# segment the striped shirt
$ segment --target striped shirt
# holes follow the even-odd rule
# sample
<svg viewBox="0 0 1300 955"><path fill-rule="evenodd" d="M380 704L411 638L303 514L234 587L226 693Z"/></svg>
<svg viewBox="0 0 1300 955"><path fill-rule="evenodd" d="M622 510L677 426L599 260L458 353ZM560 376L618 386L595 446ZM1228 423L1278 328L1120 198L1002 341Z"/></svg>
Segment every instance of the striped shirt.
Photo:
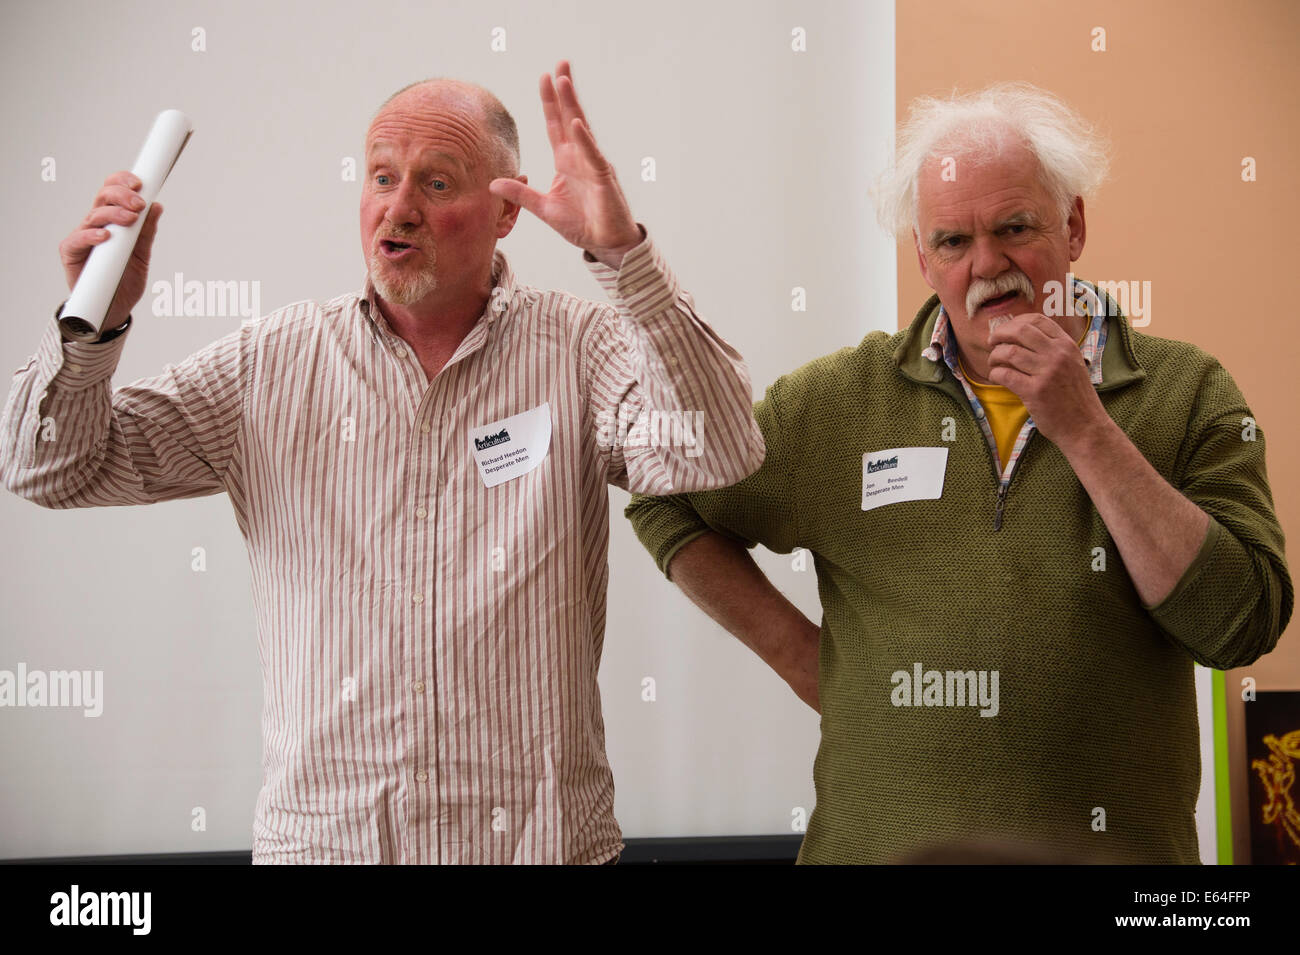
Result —
<svg viewBox="0 0 1300 955"><path fill-rule="evenodd" d="M102 344L65 343L51 322L35 355L16 373L0 425L0 474L10 490L45 507L133 505L227 491L247 544L265 689L263 782L255 808L254 863L604 863L622 852L597 682L605 626L608 525L607 484L652 494L727 486L757 470L765 454L744 361L698 315L648 237L615 270L587 260L613 305L518 285L503 253L495 253L493 293L481 317L433 381L379 312L372 283L326 302L300 302L248 323L159 375L110 391L109 381L129 333ZM56 420L55 441L41 440L42 420Z"/></svg>

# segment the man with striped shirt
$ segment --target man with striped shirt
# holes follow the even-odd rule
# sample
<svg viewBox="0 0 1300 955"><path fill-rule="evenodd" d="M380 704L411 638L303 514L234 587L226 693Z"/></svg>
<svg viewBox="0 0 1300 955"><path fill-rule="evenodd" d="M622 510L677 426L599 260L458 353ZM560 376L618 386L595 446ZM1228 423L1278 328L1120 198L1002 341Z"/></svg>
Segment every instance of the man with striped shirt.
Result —
<svg viewBox="0 0 1300 955"><path fill-rule="evenodd" d="M264 774L253 827L255 863L606 863L622 851L596 679L605 622L608 522L606 484L656 494L726 486L757 470L764 454L743 359L702 321L651 240L632 217L613 173L591 137L565 62L540 87L557 172L549 193L536 192L519 173L515 123L494 96L475 86L443 80L413 84L385 102L369 127L360 223L368 276L362 290L323 302L299 302L246 325L164 372L110 392L109 381L130 329L129 311L143 293L161 206L152 206L98 343L66 342L51 321L35 356L16 374L0 425L0 472L8 489L47 508L125 505L228 492L249 550L264 676ZM523 206L579 247L611 305L522 285L496 243L512 230ZM108 223L130 224L144 210L133 175L109 176L86 219L60 246L70 288ZM40 422L58 420L57 442L38 440Z"/></svg>

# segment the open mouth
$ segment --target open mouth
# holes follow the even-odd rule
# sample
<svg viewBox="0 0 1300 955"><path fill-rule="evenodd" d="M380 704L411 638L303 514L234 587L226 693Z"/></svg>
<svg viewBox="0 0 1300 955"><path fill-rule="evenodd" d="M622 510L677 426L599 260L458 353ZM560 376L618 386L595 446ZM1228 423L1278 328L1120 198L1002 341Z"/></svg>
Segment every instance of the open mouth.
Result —
<svg viewBox="0 0 1300 955"><path fill-rule="evenodd" d="M408 243L397 240L385 239L380 241L380 250L387 258L399 258L414 250L414 246Z"/></svg>
<svg viewBox="0 0 1300 955"><path fill-rule="evenodd" d="M980 306L981 309L997 307L1003 305L1008 304L1018 297L1018 291L1013 290L986 301Z"/></svg>

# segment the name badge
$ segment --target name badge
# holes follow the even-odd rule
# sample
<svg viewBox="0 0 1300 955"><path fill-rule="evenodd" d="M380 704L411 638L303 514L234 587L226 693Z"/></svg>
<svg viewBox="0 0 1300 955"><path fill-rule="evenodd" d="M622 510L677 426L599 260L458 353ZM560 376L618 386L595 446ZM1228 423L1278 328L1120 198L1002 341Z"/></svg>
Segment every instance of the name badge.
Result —
<svg viewBox="0 0 1300 955"><path fill-rule="evenodd" d="M910 447L871 452L863 455L862 510L867 511L884 505L905 501L941 498L949 448L943 447Z"/></svg>
<svg viewBox="0 0 1300 955"><path fill-rule="evenodd" d="M485 486L490 488L532 471L542 463L549 450L552 428L549 402L545 402L534 409L503 419L473 428L469 431L470 447Z"/></svg>

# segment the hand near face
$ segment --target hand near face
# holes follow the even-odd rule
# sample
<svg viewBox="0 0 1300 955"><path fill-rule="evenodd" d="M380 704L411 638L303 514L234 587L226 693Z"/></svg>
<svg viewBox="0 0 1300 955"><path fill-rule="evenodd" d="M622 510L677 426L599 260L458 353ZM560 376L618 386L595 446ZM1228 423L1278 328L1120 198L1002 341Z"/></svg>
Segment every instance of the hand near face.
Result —
<svg viewBox="0 0 1300 955"><path fill-rule="evenodd" d="M489 187L493 194L527 209L572 243L613 268L618 268L624 254L641 243L642 237L611 166L598 149L578 100L567 61L558 63L554 80L549 73L542 77L540 91L556 172L549 191L543 194L514 179L494 179Z"/></svg>
<svg viewBox="0 0 1300 955"><path fill-rule="evenodd" d="M990 329L988 340L990 351L988 380L1012 390L1026 406L1037 428L1049 440L1061 447L1082 436L1108 416L1091 381L1088 367L1076 342L1056 321L1039 313L1023 313Z"/></svg>

